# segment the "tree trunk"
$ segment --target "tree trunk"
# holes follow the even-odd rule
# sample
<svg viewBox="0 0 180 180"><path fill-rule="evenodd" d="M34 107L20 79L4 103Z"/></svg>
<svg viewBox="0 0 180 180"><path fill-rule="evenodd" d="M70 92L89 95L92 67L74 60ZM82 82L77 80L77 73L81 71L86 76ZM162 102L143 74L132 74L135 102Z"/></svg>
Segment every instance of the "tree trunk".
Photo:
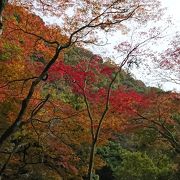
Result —
<svg viewBox="0 0 180 180"><path fill-rule="evenodd" d="M2 18L3 20L2 16L2 13L4 8L8 1L9 0L0 0L0 37L3 31L3 25Z"/></svg>
<svg viewBox="0 0 180 180"><path fill-rule="evenodd" d="M58 46L54 55L36 80L32 82L31 86L27 95L26 98L22 101L20 110L16 119L9 128L5 130L5 131L0 137L0 148L7 139L18 129L21 124L24 114L25 114L28 107L30 101L34 93L36 86L40 83L43 78L47 73L50 67L54 64L57 59L59 55L59 54L63 48L60 48Z"/></svg>
<svg viewBox="0 0 180 180"><path fill-rule="evenodd" d="M94 159L96 148L96 142L95 139L92 143L91 149L89 162L88 175L88 180L92 180L93 178L93 173L94 163Z"/></svg>

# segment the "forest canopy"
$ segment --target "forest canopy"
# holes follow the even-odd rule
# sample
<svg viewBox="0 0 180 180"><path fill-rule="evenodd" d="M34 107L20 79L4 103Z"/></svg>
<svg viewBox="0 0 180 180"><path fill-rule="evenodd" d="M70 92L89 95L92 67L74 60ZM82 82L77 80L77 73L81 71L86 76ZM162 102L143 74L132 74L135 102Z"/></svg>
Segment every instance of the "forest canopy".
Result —
<svg viewBox="0 0 180 180"><path fill-rule="evenodd" d="M163 69L177 73L176 84L179 80L179 61L180 57L179 36L176 35L166 51L161 54L159 59L148 49L148 44L162 38L160 31L152 27L152 30L142 34L141 39L136 42L120 42L117 48L122 60L117 64L109 58L105 59L85 48L87 44L98 47L98 40L97 31L108 33L119 30L123 33L128 28L132 28L133 24L144 25L150 21L157 22L164 12L157 0L134 0L130 1L124 0L106 1L82 0L76 1L68 0L64 1L58 0L51 1L47 0L22 0L0 0L0 27L1 31L0 40L0 179L86 179L90 180L101 179L134 180L163 179L177 180L180 174L180 96L178 92L165 91L159 88L148 87L141 81L134 78L128 70L133 66L137 67L149 58L153 59ZM41 19L45 16L59 18L59 23L48 25Z"/></svg>

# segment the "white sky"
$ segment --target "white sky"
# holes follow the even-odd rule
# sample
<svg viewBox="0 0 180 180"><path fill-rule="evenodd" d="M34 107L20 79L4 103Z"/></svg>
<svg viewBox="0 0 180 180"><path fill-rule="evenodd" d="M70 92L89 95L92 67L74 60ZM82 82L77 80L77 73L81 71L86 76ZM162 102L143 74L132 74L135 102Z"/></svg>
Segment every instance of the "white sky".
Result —
<svg viewBox="0 0 180 180"><path fill-rule="evenodd" d="M180 84L176 84L165 80L163 73L167 75L168 72L157 69L152 68L152 63L151 65L150 63L148 69L147 66L143 66L139 69L135 68L132 71L136 78L142 80L146 85L151 86L155 86L160 87L166 90L174 90L180 92ZM172 21L172 25L168 28L167 33L169 36L174 35L176 31L180 31L180 0L161 0L162 4L163 7L167 7L166 13L166 17L171 17ZM110 57L118 62L118 54L114 51L113 50L113 46L118 44L119 41L122 41L122 36L123 35L118 32L107 37L109 44L105 46L101 47L96 47L88 46L89 50L90 49L94 52L100 54L100 55ZM164 41L160 43L155 48L159 50L166 49L166 48L168 44L167 40L165 43ZM162 28L167 26L165 18L164 21L162 18L162 22L161 24ZM102 39L105 39L101 34ZM149 68L150 66L151 68L150 70ZM164 78L164 80L162 79L160 78Z"/></svg>
<svg viewBox="0 0 180 180"><path fill-rule="evenodd" d="M168 30L171 34L172 33L176 31L180 32L180 0L161 0L162 6L167 7L167 16L170 15L172 19L173 24L175 24ZM155 83L154 84L154 85L158 85L158 84L162 86L165 90L175 90L179 92L180 92L180 84L175 84L170 82L166 82L166 83L162 81L162 82L160 81ZM150 84L153 85L153 83ZM179 73L180 75L180 72ZM145 81L146 83L146 80Z"/></svg>
<svg viewBox="0 0 180 180"><path fill-rule="evenodd" d="M160 0L162 1L162 5L166 6L167 8L167 13L172 17L175 28L174 28L175 30L180 32L180 0ZM176 89L179 93L180 91L180 83L179 85L170 83L171 82L169 82L165 84L164 87L165 89L169 90ZM179 73L180 75L180 72Z"/></svg>
<svg viewBox="0 0 180 180"><path fill-rule="evenodd" d="M141 74L139 70L135 69L137 70L134 70L134 73L137 78L142 80L143 81L148 85L155 86L159 86L166 90L174 90L180 92L180 84L172 83L172 81L166 81L165 78L166 79L165 75L170 74L171 76L172 72L165 71L163 72L162 70L152 69L150 73L150 71L144 72ZM167 7L166 14L166 15L171 17L173 25L168 28L167 33L171 35L171 34L173 35L176 31L180 32L180 0L161 0L162 5L163 7ZM166 44L166 42L162 42L165 44ZM163 78L165 79L163 81L162 77ZM146 71L146 69L143 70ZM161 44L160 46L162 46ZM157 48L159 48L158 46ZM180 72L178 73L180 74ZM178 76L180 77L180 75ZM162 24L163 26L163 23ZM162 75L159 75L160 74ZM179 81L180 83L180 80Z"/></svg>
<svg viewBox="0 0 180 180"><path fill-rule="evenodd" d="M173 16L174 19L179 23L180 23L180 8L179 10L180 6L180 1L178 0L160 0L162 1L162 5L166 6L167 8L168 6L168 13Z"/></svg>

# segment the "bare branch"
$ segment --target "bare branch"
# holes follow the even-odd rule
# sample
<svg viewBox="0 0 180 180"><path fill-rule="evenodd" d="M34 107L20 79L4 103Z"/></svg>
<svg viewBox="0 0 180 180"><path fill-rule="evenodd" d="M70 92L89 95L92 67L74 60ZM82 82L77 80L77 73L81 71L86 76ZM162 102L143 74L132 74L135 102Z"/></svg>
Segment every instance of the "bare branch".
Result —
<svg viewBox="0 0 180 180"><path fill-rule="evenodd" d="M0 87L1 88L3 88L7 86L12 83L19 82L23 81L24 83L30 80L36 79L39 77L29 77L31 78L26 78L13 80L7 82L5 85L1 86Z"/></svg>

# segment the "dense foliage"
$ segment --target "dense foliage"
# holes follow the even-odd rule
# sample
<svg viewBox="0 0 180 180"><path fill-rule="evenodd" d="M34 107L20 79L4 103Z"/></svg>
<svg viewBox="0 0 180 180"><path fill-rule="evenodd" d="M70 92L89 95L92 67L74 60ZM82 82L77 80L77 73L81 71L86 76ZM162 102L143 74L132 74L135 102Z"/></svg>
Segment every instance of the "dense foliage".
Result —
<svg viewBox="0 0 180 180"><path fill-rule="evenodd" d="M75 12L69 19L65 11L73 6L71 1L67 1L67 5L61 6L62 1L55 1L52 5L47 1L22 1L12 1L8 2L4 0L0 4L0 17L4 17L0 27L3 25L3 32L0 36L0 179L90 179L116 179L129 180L168 179L177 180L180 174L180 94L173 92L166 92L157 88L146 87L143 82L134 79L125 67L129 67L138 61L133 60L142 55L139 49L152 39L156 39L156 34L134 45L123 43L118 47L123 55L121 64L116 64L110 60L106 61L101 57L83 48L82 43L95 43L94 35L91 31L98 28L106 32L110 31L114 27L124 31L125 27L121 22L133 19L145 24L149 19L158 19L157 15L153 14L159 2L155 1L143 1L141 6L138 1L114 1L105 3L92 1L82 1L79 5L81 9L73 7ZM165 52L166 59L160 60L160 66L170 69L170 59L173 58L173 62L179 64L179 49L175 44ZM54 25L47 26L40 17L33 12L60 17L66 22L63 28ZM86 8L87 3L91 5L90 9ZM58 9L65 13L60 15ZM176 67L173 63L172 70Z"/></svg>

